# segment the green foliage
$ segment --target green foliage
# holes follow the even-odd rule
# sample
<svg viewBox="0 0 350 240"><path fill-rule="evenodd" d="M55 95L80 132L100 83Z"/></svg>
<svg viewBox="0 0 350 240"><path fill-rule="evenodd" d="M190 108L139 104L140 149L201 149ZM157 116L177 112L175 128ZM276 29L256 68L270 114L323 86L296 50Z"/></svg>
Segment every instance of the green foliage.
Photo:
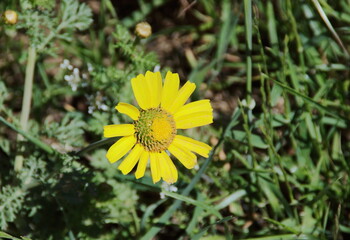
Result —
<svg viewBox="0 0 350 240"><path fill-rule="evenodd" d="M10 186L4 186L1 188L0 195L0 223L1 229L6 229L8 225L6 225L10 222L13 222L16 218L17 215L22 207L22 203L25 195L24 195L23 191L19 188L14 187Z"/></svg>
<svg viewBox="0 0 350 240"><path fill-rule="evenodd" d="M41 13L35 9L30 6L32 5L26 6L23 2L22 4L23 11L19 18L19 24L17 24L17 29L24 29L30 38L33 45L37 47L44 41L47 36L47 32L53 32L56 24L56 19L51 19L53 18L53 14L50 10L44 9ZM46 24L43 26L44 22Z"/></svg>
<svg viewBox="0 0 350 240"><path fill-rule="evenodd" d="M78 1L72 0L64 0L60 6L60 12L56 15L53 10L54 1L46 0L35 0L31 1L27 0L21 0L20 2L23 10L20 15L20 21L17 25L17 29L25 29L25 30L31 41L32 46L40 51L49 51L52 46L54 39L63 39L71 42L71 35L64 31L71 31L76 29L81 30L87 29L92 22L92 16L91 9L84 4L80 4ZM40 11L37 9L40 7ZM49 47L49 49L45 48Z"/></svg>
<svg viewBox="0 0 350 240"><path fill-rule="evenodd" d="M61 5L61 11L60 9L61 19L60 17L61 22L58 28L58 30L64 29L71 30L75 29L75 28L79 30L83 30L87 29L92 22L92 16L91 9L84 4L85 3L81 4L80 5L78 1L70 0L63 0L62 4Z"/></svg>
<svg viewBox="0 0 350 240"><path fill-rule="evenodd" d="M11 235L4 232L0 231L0 237L3 238L14 240L20 240L20 239L12 236ZM24 237L23 236L20 238L23 240L31 240L30 238Z"/></svg>
<svg viewBox="0 0 350 240"><path fill-rule="evenodd" d="M135 66L139 66L138 70L139 69L152 69L157 63L156 59L156 55L152 52L146 53L142 51L133 43L132 38L130 34L126 28L121 25L116 26L116 31L114 35L117 41L115 45L116 48L121 50L122 52L126 57L128 59L134 63L133 65Z"/></svg>
<svg viewBox="0 0 350 240"><path fill-rule="evenodd" d="M44 132L47 132L48 137L57 139L62 145L63 143L64 148L75 147L79 147L83 146L84 142L84 128L86 127L86 123L82 119L82 115L78 113L68 113L58 122L45 123L46 128Z"/></svg>

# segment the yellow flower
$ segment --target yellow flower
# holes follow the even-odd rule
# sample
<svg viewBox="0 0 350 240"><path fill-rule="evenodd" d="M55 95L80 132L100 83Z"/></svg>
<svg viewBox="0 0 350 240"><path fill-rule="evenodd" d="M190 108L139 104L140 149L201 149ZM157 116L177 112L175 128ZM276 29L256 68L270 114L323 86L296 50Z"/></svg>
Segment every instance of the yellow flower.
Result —
<svg viewBox="0 0 350 240"><path fill-rule="evenodd" d="M186 102L195 89L195 84L188 81L180 90L179 87L179 76L175 73L167 72L163 86L160 72L154 72L147 71L145 75L140 74L131 80L133 92L140 109L132 105L125 103L120 103L115 107L119 112L127 115L134 121L133 124L128 124L110 125L104 126L104 137L114 137L123 136L119 140L110 147L106 155L107 159L112 163L119 160L130 151L118 168L124 174L128 174L135 166L138 163L135 175L137 179L143 177L149 159L152 178L154 183L158 182L161 178L168 183L173 183L177 181L178 175L177 169L167 153L169 152L175 156L186 168L191 169L197 164L197 158L195 153L207 158L211 147L206 144L181 135L177 135L177 129L186 129L206 125L213 122L212 108L209 100L201 100L186 104Z"/></svg>
<svg viewBox="0 0 350 240"><path fill-rule="evenodd" d="M148 38L152 33L152 28L150 24L146 22L141 22L136 25L135 30L136 35L140 37L141 38Z"/></svg>
<svg viewBox="0 0 350 240"><path fill-rule="evenodd" d="M16 11L10 10L6 10L3 14L3 18L5 23L11 25L13 25L17 23L18 19L18 15Z"/></svg>

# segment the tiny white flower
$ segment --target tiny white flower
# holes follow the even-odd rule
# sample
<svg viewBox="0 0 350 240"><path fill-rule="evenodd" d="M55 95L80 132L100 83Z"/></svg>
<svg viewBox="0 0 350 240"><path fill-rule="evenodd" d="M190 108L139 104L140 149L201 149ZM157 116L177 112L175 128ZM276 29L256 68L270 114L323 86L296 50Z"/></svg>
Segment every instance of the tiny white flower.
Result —
<svg viewBox="0 0 350 240"><path fill-rule="evenodd" d="M95 108L94 106L89 106L88 109L88 113L91 114L92 114Z"/></svg>
<svg viewBox="0 0 350 240"><path fill-rule="evenodd" d="M93 71L93 67L91 63L87 63L88 68L88 72L92 72Z"/></svg>
<svg viewBox="0 0 350 240"><path fill-rule="evenodd" d="M166 183L168 182L163 181L161 187L161 189L169 192L177 192L178 190L179 189L175 186L171 184ZM165 198L165 194L164 192L160 192L160 198L163 199Z"/></svg>
<svg viewBox="0 0 350 240"><path fill-rule="evenodd" d="M71 81L71 77L73 76L70 75L65 75L64 78L66 81Z"/></svg>
<svg viewBox="0 0 350 240"><path fill-rule="evenodd" d="M170 185L169 190L171 192L177 192L178 190L178 188L176 186L172 185Z"/></svg>
<svg viewBox="0 0 350 240"><path fill-rule="evenodd" d="M99 106L100 109L104 111L107 111L108 110L108 106L104 104L103 104Z"/></svg>
<svg viewBox="0 0 350 240"><path fill-rule="evenodd" d="M70 61L68 59L64 59L62 63L60 64L60 68L65 69L67 69L68 65L69 67Z"/></svg>
<svg viewBox="0 0 350 240"><path fill-rule="evenodd" d="M160 69L160 65L156 65L154 68L154 72L158 72Z"/></svg>

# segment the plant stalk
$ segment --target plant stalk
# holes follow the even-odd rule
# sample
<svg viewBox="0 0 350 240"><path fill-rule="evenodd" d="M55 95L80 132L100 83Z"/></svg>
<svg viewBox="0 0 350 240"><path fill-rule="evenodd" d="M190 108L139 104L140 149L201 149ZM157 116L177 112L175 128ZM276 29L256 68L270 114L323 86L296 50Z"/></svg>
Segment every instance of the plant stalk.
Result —
<svg viewBox="0 0 350 240"><path fill-rule="evenodd" d="M33 85L34 71L37 53L35 48L31 47L29 47L28 52L28 59L26 67L25 83L24 88L24 93L22 103L22 109L21 113L20 120L21 129L25 132L27 131L28 127L28 123L31 106L32 92ZM21 170L23 166L23 156L21 155L17 155L15 159L15 162L14 167L15 171L21 171ZM24 139L23 138L20 134L17 139L20 141Z"/></svg>

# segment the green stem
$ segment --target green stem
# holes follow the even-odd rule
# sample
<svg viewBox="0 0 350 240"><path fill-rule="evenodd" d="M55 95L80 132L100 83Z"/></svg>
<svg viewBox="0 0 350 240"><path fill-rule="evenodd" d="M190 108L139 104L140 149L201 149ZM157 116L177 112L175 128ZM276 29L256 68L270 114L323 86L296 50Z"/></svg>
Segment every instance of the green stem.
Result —
<svg viewBox="0 0 350 240"><path fill-rule="evenodd" d="M28 52L28 59L26 69L25 81L24 90L24 94L22 102L22 110L21 114L20 121L21 126L24 131L27 131L28 125L28 121L31 107L32 91L33 86L34 70L36 59L36 49L31 47L29 47Z"/></svg>
<svg viewBox="0 0 350 240"><path fill-rule="evenodd" d="M244 5L245 21L245 25L246 47L247 54L246 65L247 63L246 72L246 87L247 95L246 99L249 107L251 101L252 87L252 60L251 56L252 52L252 5L251 0L244 0Z"/></svg>
<svg viewBox="0 0 350 240"><path fill-rule="evenodd" d="M32 92L33 85L34 71L36 59L36 49L32 47L29 47L28 52L28 59L26 69L24 92L22 103L22 109L21 113L20 120L21 129L25 132L27 131L28 127L28 123L31 106ZM23 165L23 156L19 155L17 155L15 159L15 162L14 167L16 171L20 171L22 169ZM24 139L20 135L18 138L19 141Z"/></svg>
<svg viewBox="0 0 350 240"><path fill-rule="evenodd" d="M95 142L80 150L76 152L72 152L72 154L78 156L82 156L86 153L94 149L104 145L111 142L115 142L118 138L119 137L111 137L113 138L109 138L103 139L99 141Z"/></svg>
<svg viewBox="0 0 350 240"><path fill-rule="evenodd" d="M40 140L34 137L22 130L18 128L4 119L4 118L0 116L0 122L4 124L15 131L28 140L36 145L43 150L50 154L53 154L54 152L54 151L51 147Z"/></svg>

